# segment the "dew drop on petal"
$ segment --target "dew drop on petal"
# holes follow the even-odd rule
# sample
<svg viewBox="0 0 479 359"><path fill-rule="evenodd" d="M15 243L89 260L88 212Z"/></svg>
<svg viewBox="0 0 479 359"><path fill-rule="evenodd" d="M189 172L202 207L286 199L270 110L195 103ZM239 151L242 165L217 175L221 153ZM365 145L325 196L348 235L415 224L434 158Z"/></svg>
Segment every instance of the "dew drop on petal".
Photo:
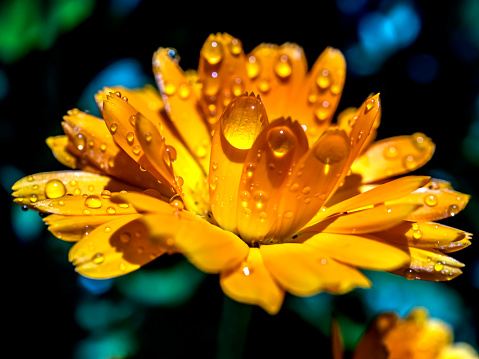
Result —
<svg viewBox="0 0 479 359"><path fill-rule="evenodd" d="M101 197L105 199L107 199L111 197L111 192L108 190L103 190L101 193Z"/></svg>
<svg viewBox="0 0 479 359"><path fill-rule="evenodd" d="M182 187L184 183L184 179L180 176L176 176L175 178L177 185L181 187L181 185Z"/></svg>
<svg viewBox="0 0 479 359"><path fill-rule="evenodd" d="M265 78L262 78L259 83L258 86L259 90L264 93L268 92L271 88L269 79Z"/></svg>
<svg viewBox="0 0 479 359"><path fill-rule="evenodd" d="M436 264L435 262L434 269L436 271L440 271L444 269L444 264L441 262L437 262Z"/></svg>
<svg viewBox="0 0 479 359"><path fill-rule="evenodd" d="M58 198L64 196L66 193L66 188L63 183L63 182L57 179L52 179L47 182L45 186L45 197L48 198Z"/></svg>
<svg viewBox="0 0 479 359"><path fill-rule="evenodd" d="M276 61L274 68L274 70L277 76L283 80L284 80L291 76L292 71L292 67L289 59L287 55L283 54Z"/></svg>
<svg viewBox="0 0 479 359"><path fill-rule="evenodd" d="M234 96L240 96L243 92L244 94L244 86L242 81L241 78L237 78L232 82L231 89L231 90Z"/></svg>
<svg viewBox="0 0 479 359"><path fill-rule="evenodd" d="M150 143L152 139L152 134L149 132L148 131L145 135L145 139L147 143Z"/></svg>
<svg viewBox="0 0 479 359"><path fill-rule="evenodd" d="M101 198L96 195L89 195L85 200L84 205L89 208L94 209L96 209L101 208L102 204Z"/></svg>
<svg viewBox="0 0 479 359"><path fill-rule="evenodd" d="M299 184L297 183L292 184L289 188L289 189L291 192L295 192L298 191L299 187Z"/></svg>
<svg viewBox="0 0 479 359"><path fill-rule="evenodd" d="M185 83L183 83L179 86L178 90L178 94L180 98L184 100L188 98L190 94L190 90L189 86Z"/></svg>
<svg viewBox="0 0 479 359"><path fill-rule="evenodd" d="M116 123L112 123L110 127L110 132L113 134L115 134L118 128L118 125Z"/></svg>
<svg viewBox="0 0 479 359"><path fill-rule="evenodd" d="M34 177L31 175L30 174L27 178L27 181L30 182L34 181Z"/></svg>
<svg viewBox="0 0 479 359"><path fill-rule="evenodd" d="M252 79L256 78L259 74L261 70L260 67L259 60L257 60L254 56L250 56L248 59L248 61L246 63L246 68L248 77Z"/></svg>
<svg viewBox="0 0 479 359"><path fill-rule="evenodd" d="M131 145L133 143L134 139L134 133L132 132L128 132L126 136L127 142Z"/></svg>
<svg viewBox="0 0 479 359"><path fill-rule="evenodd" d="M375 101L372 97L371 99L368 99L366 103L366 107L365 112L368 112L375 107Z"/></svg>
<svg viewBox="0 0 479 359"><path fill-rule="evenodd" d="M169 203L170 205L178 210L181 210L185 208L183 201L180 195L176 194L170 198Z"/></svg>
<svg viewBox="0 0 479 359"><path fill-rule="evenodd" d="M234 38L229 45L229 49L232 54L236 56L240 54L242 51L242 45L240 40L236 38Z"/></svg>
<svg viewBox="0 0 479 359"><path fill-rule="evenodd" d="M116 209L113 207L111 206L106 209L107 214L116 214Z"/></svg>
<svg viewBox="0 0 479 359"><path fill-rule="evenodd" d="M418 223L414 223L412 226L412 228L415 232L416 231L420 229L420 225Z"/></svg>
<svg viewBox="0 0 479 359"><path fill-rule="evenodd" d="M291 219L293 215L294 214L290 211L288 211L284 213L283 216L285 219Z"/></svg>
<svg viewBox="0 0 479 359"><path fill-rule="evenodd" d="M215 162L212 163L212 168L214 171L218 169L218 164Z"/></svg>
<svg viewBox="0 0 479 359"><path fill-rule="evenodd" d="M423 233L419 230L417 230L413 232L413 235L414 239L421 239L423 235Z"/></svg>
<svg viewBox="0 0 479 359"><path fill-rule="evenodd" d="M267 217L267 213L263 211L261 212L260 212L258 216L259 216L260 220L265 220Z"/></svg>
<svg viewBox="0 0 479 359"><path fill-rule="evenodd" d="M174 83L167 81L165 81L163 85L163 88L164 92L167 96L171 96L175 94L176 92L176 87Z"/></svg>
<svg viewBox="0 0 479 359"><path fill-rule="evenodd" d="M410 268L407 268L403 273L403 275L406 279L411 280L417 279L416 278L417 272L414 270Z"/></svg>
<svg viewBox="0 0 479 359"><path fill-rule="evenodd" d="M254 196L254 198L255 204L258 209L262 208L265 203L267 202L268 198L268 196L266 192L262 191L257 191Z"/></svg>
<svg viewBox="0 0 479 359"><path fill-rule="evenodd" d="M105 258L103 254L101 253L97 253L91 257L93 258L91 259L94 264L100 264L104 262Z"/></svg>
<svg viewBox="0 0 479 359"><path fill-rule="evenodd" d="M323 90L329 87L331 82L328 70L324 69L319 74L316 79L316 83L318 87L322 90Z"/></svg>
<svg viewBox="0 0 479 359"><path fill-rule="evenodd" d="M107 145L105 144L101 144L100 146L100 150L103 152L105 152L107 148Z"/></svg>
<svg viewBox="0 0 479 359"><path fill-rule="evenodd" d="M390 146L386 148L385 148L383 152L383 154L384 158L389 160L397 158L399 154L399 149L394 146Z"/></svg>
<svg viewBox="0 0 479 359"><path fill-rule="evenodd" d="M273 128L269 130L266 136L267 141L268 145L273 152L275 156L280 158L287 154L291 149L295 146L296 140L295 136L289 128L285 126L279 126Z"/></svg>
<svg viewBox="0 0 479 359"><path fill-rule="evenodd" d="M177 154L176 150L173 146L169 145L167 145L166 148L166 150L168 154L169 158L171 162L175 162L177 158Z"/></svg>
<svg viewBox="0 0 479 359"><path fill-rule="evenodd" d="M404 157L403 162L404 167L408 170L414 170L417 165L416 160L413 155L409 155Z"/></svg>
<svg viewBox="0 0 479 359"><path fill-rule="evenodd" d="M124 243L128 243L131 239L131 234L128 232L124 232L120 234L120 241Z"/></svg>
<svg viewBox="0 0 479 359"><path fill-rule="evenodd" d="M136 125L137 116L136 115L132 115L131 117L130 115L129 121L132 126L135 127Z"/></svg>
<svg viewBox="0 0 479 359"><path fill-rule="evenodd" d="M457 205L450 205L447 210L447 211L449 215L449 216L454 217L459 211L459 209Z"/></svg>
<svg viewBox="0 0 479 359"><path fill-rule="evenodd" d="M83 134L79 133L74 137L74 141L75 145L79 151L81 151L85 150L86 146L86 138Z"/></svg>
<svg viewBox="0 0 479 359"><path fill-rule="evenodd" d="M132 150L133 154L138 155L141 153L141 146L137 145L136 145L132 147Z"/></svg>
<svg viewBox="0 0 479 359"><path fill-rule="evenodd" d="M314 154L317 159L324 164L330 165L335 164L343 160L348 154L348 145L343 137L339 135L331 135L324 138L320 144L314 150Z"/></svg>
<svg viewBox="0 0 479 359"><path fill-rule="evenodd" d="M432 207L436 206L438 203L438 199L436 195L432 194L433 195L427 195L424 197L424 201L427 206Z"/></svg>
<svg viewBox="0 0 479 359"><path fill-rule="evenodd" d="M224 53L223 46L220 42L214 41L207 41L203 46L201 53L209 64L214 65L218 64L223 58Z"/></svg>

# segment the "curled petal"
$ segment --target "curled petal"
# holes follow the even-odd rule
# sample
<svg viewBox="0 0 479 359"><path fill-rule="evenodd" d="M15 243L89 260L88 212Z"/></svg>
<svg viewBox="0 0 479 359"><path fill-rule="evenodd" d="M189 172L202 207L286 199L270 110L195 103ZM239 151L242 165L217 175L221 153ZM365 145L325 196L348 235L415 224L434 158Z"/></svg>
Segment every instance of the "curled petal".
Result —
<svg viewBox="0 0 479 359"><path fill-rule="evenodd" d="M53 235L62 240L70 242L74 242L78 241L84 237L89 235L89 233L100 225L107 222L117 219L118 217L109 215L103 216L66 216L53 214L44 218L44 222L48 225L48 229Z"/></svg>
<svg viewBox="0 0 479 359"><path fill-rule="evenodd" d="M322 290L326 290L336 293L344 293L356 287L369 287L370 283L359 271L346 265L339 263L308 246L302 244L290 243L282 243L284 244L266 245L260 247L260 251L266 267L277 281L289 292L295 295L304 296L316 294Z"/></svg>
<svg viewBox="0 0 479 359"><path fill-rule="evenodd" d="M411 259L409 265L390 272L392 273L403 276L408 279L416 279L432 281L440 281L451 280L463 273L459 268L464 267L464 264L438 251L431 249L423 249L411 247L409 248Z"/></svg>
<svg viewBox="0 0 479 359"><path fill-rule="evenodd" d="M220 119L213 138L209 176L209 192L211 208L216 221L224 229L237 233L237 210L236 206L238 195L238 190L245 159L257 136L268 123L267 117L261 100L252 94L236 97L228 106Z"/></svg>
<svg viewBox="0 0 479 359"><path fill-rule="evenodd" d="M376 233L374 234L387 242L405 246L409 246L427 249L435 249L445 253L457 251L471 245L470 241L472 234L450 227L438 223L430 222L410 222L406 221L383 232Z"/></svg>
<svg viewBox="0 0 479 359"><path fill-rule="evenodd" d="M202 84L201 91L201 98L199 104L211 130L215 125L225 108L234 97L242 95L246 91L252 89L249 77L247 76L245 64L245 57L241 41L226 33L210 34L205 42L201 50L198 71L198 80Z"/></svg>
<svg viewBox="0 0 479 359"><path fill-rule="evenodd" d="M178 64L178 59L173 58L171 55L175 56L175 50L166 48L160 48L153 54L153 70L155 74L155 78L163 98L166 111L173 125L179 133L183 141L187 145L191 152L199 161L203 166L204 169L208 168L209 160L209 150L211 143L211 138L209 129L203 120L198 110L197 105L198 100L196 95L185 74Z"/></svg>
<svg viewBox="0 0 479 359"><path fill-rule="evenodd" d="M22 178L13 185L12 190L14 191L12 195L16 197L15 202L27 206L46 199L51 199L63 197L69 195L87 195L99 194L105 191L103 196L109 196L111 192L118 192L124 190L138 190L138 188L130 186L124 183L103 175L81 171L57 171L55 172L49 172L39 173Z"/></svg>
<svg viewBox="0 0 479 359"><path fill-rule="evenodd" d="M259 248L251 248L245 260L239 265L235 267L221 272L220 277L220 283L224 293L235 300L240 302L254 305L258 305L270 314L276 314L281 307L284 297L285 292L271 275L264 265Z"/></svg>
<svg viewBox="0 0 479 359"><path fill-rule="evenodd" d="M430 160L435 150L435 144L427 137L421 133L416 133L409 136L399 136L386 139L373 143L353 164L351 168L353 173L361 175L363 183L368 183L410 172L422 166Z"/></svg>
<svg viewBox="0 0 479 359"><path fill-rule="evenodd" d="M343 131L333 129L327 131L297 163L287 181L286 187L281 196L278 212L278 222L275 232L275 238L285 238L294 233L308 222L319 210L336 186L337 182L347 163L350 153L350 145L349 140Z"/></svg>
<svg viewBox="0 0 479 359"><path fill-rule="evenodd" d="M294 118L302 122L302 118L298 117L289 103L294 103L292 96L302 88L307 70L307 62L302 48L296 44L290 43L286 43L280 46L269 44L262 44L256 47L251 53L247 55L246 67L247 73L258 93L260 93L265 103L268 115L272 119L276 119L282 116L294 116Z"/></svg>
<svg viewBox="0 0 479 359"><path fill-rule="evenodd" d="M314 225L305 228L301 231L308 232L318 232L353 234L369 233L373 232L382 231L395 226L400 223L411 213L418 208L418 205L412 204L401 204L397 205L381 205L328 218Z"/></svg>
<svg viewBox="0 0 479 359"><path fill-rule="evenodd" d="M294 106L291 115L295 119L299 120L306 127L306 133L311 144L315 142L328 127L339 103L344 85L346 73L346 65L345 60L341 52L337 49L327 47L318 58L313 66L311 71L307 76L304 82L298 89L295 98L288 102Z"/></svg>
<svg viewBox="0 0 479 359"><path fill-rule="evenodd" d="M130 215L119 217L115 220L100 225L89 234L89 235L78 242L71 248L69 255L69 260L76 266L76 271L85 276L98 279L104 279L124 275L137 269L161 255L166 251L157 244L151 241L148 231L142 223L137 221L140 215Z"/></svg>
<svg viewBox="0 0 479 359"><path fill-rule="evenodd" d="M449 217L453 217L465 208L469 200L470 196L441 186L439 189L432 189L430 185L427 184L408 195L399 199L387 202L387 204L394 204L405 203L421 205L418 209L409 215L406 219L413 221L434 221Z"/></svg>
<svg viewBox="0 0 479 359"><path fill-rule="evenodd" d="M341 262L366 269L379 270L392 270L409 263L410 259L408 253L395 246L378 241L376 237L369 235L350 235L330 233L319 233L304 242L303 244L312 248L325 255Z"/></svg>
<svg viewBox="0 0 479 359"><path fill-rule="evenodd" d="M303 130L298 122L293 122L289 119L280 118L274 121L264 128L255 141L246 157L239 186L239 194L237 208L238 230L242 239L249 243L254 240L262 241L264 237L273 227L277 219L277 211L281 196L285 190L284 186L291 170L294 166L307 151L307 140Z"/></svg>

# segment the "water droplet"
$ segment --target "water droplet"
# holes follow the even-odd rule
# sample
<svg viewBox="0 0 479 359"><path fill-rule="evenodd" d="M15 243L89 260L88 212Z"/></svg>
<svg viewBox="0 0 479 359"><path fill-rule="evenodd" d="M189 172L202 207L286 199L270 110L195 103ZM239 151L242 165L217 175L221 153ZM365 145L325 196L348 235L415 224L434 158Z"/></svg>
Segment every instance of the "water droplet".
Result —
<svg viewBox="0 0 479 359"><path fill-rule="evenodd" d="M103 152L105 152L107 148L106 144L101 144L100 146L100 150Z"/></svg>
<svg viewBox="0 0 479 359"><path fill-rule="evenodd" d="M422 151L428 148L429 147L428 144L427 137L422 133L418 133L415 133L411 136L414 144L416 148Z"/></svg>
<svg viewBox="0 0 479 359"><path fill-rule="evenodd" d="M170 198L169 203L170 205L178 210L181 210L185 208L183 201L180 195L177 194Z"/></svg>
<svg viewBox="0 0 479 359"><path fill-rule="evenodd" d="M128 243L131 239L131 234L128 232L124 232L120 234L120 241L124 243Z"/></svg>
<svg viewBox="0 0 479 359"><path fill-rule="evenodd" d="M365 112L368 112L375 107L375 100L373 98L366 100L366 107Z"/></svg>
<svg viewBox="0 0 479 359"><path fill-rule="evenodd" d="M74 137L74 141L75 145L79 151L83 151L85 149L86 145L86 138L83 134L79 133Z"/></svg>
<svg viewBox="0 0 479 359"><path fill-rule="evenodd" d="M329 87L331 81L329 75L329 71L325 69L321 71L321 73L317 76L316 81L316 83L319 88L323 90Z"/></svg>
<svg viewBox="0 0 479 359"><path fill-rule="evenodd" d="M250 165L249 163L247 167L246 165L246 174L248 178L251 178L253 175L256 168L256 166L254 164L250 163Z"/></svg>
<svg viewBox="0 0 479 359"><path fill-rule="evenodd" d="M260 220L265 220L267 217L267 213L263 211L259 213L259 216Z"/></svg>
<svg viewBox="0 0 479 359"><path fill-rule="evenodd" d="M136 115L132 115L131 117L130 115L129 121L132 126L135 127L136 125L137 116Z"/></svg>
<svg viewBox="0 0 479 359"><path fill-rule="evenodd" d="M218 64L223 58L224 52L223 46L220 42L214 41L207 41L203 46L201 53L205 59L209 64L214 65Z"/></svg>
<svg viewBox="0 0 479 359"><path fill-rule="evenodd" d="M249 216L251 213L251 209L247 208L244 208L244 211L245 215Z"/></svg>
<svg viewBox="0 0 479 359"><path fill-rule="evenodd" d="M96 195L89 195L85 200L84 205L89 208L94 209L101 208L102 204L101 198Z"/></svg>
<svg viewBox="0 0 479 359"><path fill-rule="evenodd" d="M214 171L218 169L218 164L215 162L212 163L212 168Z"/></svg>
<svg viewBox="0 0 479 359"><path fill-rule="evenodd" d="M125 263L121 263L119 267L119 268L121 271L125 271L126 269L126 264Z"/></svg>
<svg viewBox="0 0 479 359"><path fill-rule="evenodd" d="M108 190L103 190L101 193L101 197L105 199L109 199L111 196L111 192Z"/></svg>
<svg viewBox="0 0 479 359"><path fill-rule="evenodd" d="M93 192L95 187L93 186L95 185L89 185L88 187L88 191Z"/></svg>
<svg viewBox="0 0 479 359"><path fill-rule="evenodd" d="M107 214L116 214L116 209L113 207L111 206L106 209Z"/></svg>
<svg viewBox="0 0 479 359"><path fill-rule="evenodd" d="M315 113L316 119L319 121L323 121L327 119L331 111L331 110L329 107L329 102L327 101L323 101L317 108L314 113Z"/></svg>
<svg viewBox="0 0 479 359"><path fill-rule="evenodd" d="M58 198L64 196L66 193L66 188L63 183L63 182L57 179L52 179L47 182L45 186L45 197L48 198Z"/></svg>
<svg viewBox="0 0 479 359"><path fill-rule="evenodd" d="M118 206L119 207L124 209L129 208L129 204L127 203L119 203L117 204Z"/></svg>
<svg viewBox="0 0 479 359"><path fill-rule="evenodd" d="M112 123L110 127L110 132L113 134L115 134L118 128L118 125L116 123Z"/></svg>
<svg viewBox="0 0 479 359"><path fill-rule="evenodd" d="M177 185L181 187L181 185L182 187L184 183L184 179L180 176L176 176L175 178Z"/></svg>
<svg viewBox="0 0 479 359"><path fill-rule="evenodd" d="M420 225L418 223L414 223L412 226L412 228L414 231L418 231L420 229Z"/></svg>
<svg viewBox="0 0 479 359"><path fill-rule="evenodd" d="M37 202L38 200L38 199L37 195L33 194L32 194L29 199L30 199L30 202L33 203Z"/></svg>
<svg viewBox="0 0 479 359"><path fill-rule="evenodd" d="M127 142L131 145L133 143L134 139L134 133L132 132L128 132L126 136L126 138Z"/></svg>
<svg viewBox="0 0 479 359"><path fill-rule="evenodd" d="M422 238L422 234L423 235L421 231L419 230L417 230L413 232L413 236L415 239L419 239Z"/></svg>
<svg viewBox="0 0 479 359"><path fill-rule="evenodd" d="M291 219L293 217L293 213L290 211L288 211L284 213L283 216L285 219Z"/></svg>
<svg viewBox="0 0 479 359"><path fill-rule="evenodd" d="M232 54L236 56L240 54L242 51L242 45L240 40L236 38L234 38L229 45L229 49Z"/></svg>
<svg viewBox="0 0 479 359"><path fill-rule="evenodd" d="M100 264L104 262L105 258L103 254L101 253L96 253L96 254L92 256L92 262L96 264Z"/></svg>
<svg viewBox="0 0 479 359"><path fill-rule="evenodd" d="M244 87L241 78L236 78L232 83L231 90L234 96L240 96L243 92L244 94Z"/></svg>
<svg viewBox="0 0 479 359"><path fill-rule="evenodd" d="M349 147L344 138L338 134L333 134L323 138L323 140L318 142L318 144L314 150L314 154L317 159L324 164L330 165L335 164L343 160L349 153L348 151Z"/></svg>
<svg viewBox="0 0 479 359"><path fill-rule="evenodd" d="M295 192L298 191L299 187L299 184L297 183L292 184L289 188L289 189L291 192Z"/></svg>
<svg viewBox="0 0 479 359"><path fill-rule="evenodd" d="M311 188L307 186L303 188L302 192L304 195L308 195L311 191Z"/></svg>
<svg viewBox="0 0 479 359"><path fill-rule="evenodd" d="M122 95L120 95L122 94L118 91L114 93L117 97L121 98Z"/></svg>
<svg viewBox="0 0 479 359"><path fill-rule="evenodd" d="M85 215L90 215L91 213L92 212L88 209L84 209L82 213Z"/></svg>
<svg viewBox="0 0 479 359"><path fill-rule="evenodd" d="M436 264L435 262L434 269L436 271L440 271L444 269L444 264L441 262L437 262Z"/></svg>
<svg viewBox="0 0 479 359"><path fill-rule="evenodd" d="M178 89L178 94L180 98L184 100L188 98L190 94L190 90L189 85L185 84L187 83L181 83Z"/></svg>
<svg viewBox="0 0 479 359"><path fill-rule="evenodd" d="M417 272L414 270L410 268L407 268L403 273L403 275L406 279L411 280L417 279L416 278Z"/></svg>
<svg viewBox="0 0 479 359"><path fill-rule="evenodd" d="M259 83L258 85L258 89L262 92L265 93L269 91L270 89L270 83L269 79L265 78L262 78Z"/></svg>
<svg viewBox="0 0 479 359"><path fill-rule="evenodd" d="M335 82L331 85L330 90L333 95L336 95L340 93L341 91L341 84L339 82Z"/></svg>
<svg viewBox="0 0 479 359"><path fill-rule="evenodd" d="M105 227L105 231L106 233L111 232L111 227L107 227L109 226Z"/></svg>
<svg viewBox="0 0 479 359"><path fill-rule="evenodd" d="M459 209L457 205L450 205L448 208L447 213L448 211L449 216L454 217L459 211Z"/></svg>
<svg viewBox="0 0 479 359"><path fill-rule="evenodd" d="M204 158L207 154L207 147L202 145L201 145L197 147L196 155L200 158Z"/></svg>
<svg viewBox="0 0 479 359"><path fill-rule="evenodd" d="M248 59L247 63L246 61L246 68L248 77L252 79L256 78L259 74L261 69L260 66L259 60L254 57L255 56L251 56Z"/></svg>
<svg viewBox="0 0 479 359"><path fill-rule="evenodd" d="M296 141L295 135L293 133L288 127L284 126L279 126L273 128L269 130L266 136L267 141L270 148L275 156L280 158L287 154L295 145Z"/></svg>
<svg viewBox="0 0 479 359"><path fill-rule="evenodd" d="M147 143L150 143L152 139L152 134L149 132L148 131L145 135L145 139Z"/></svg>
<svg viewBox="0 0 479 359"><path fill-rule="evenodd" d="M163 85L163 88L164 92L167 96L171 96L175 94L176 92L176 88L175 84L169 81L165 81Z"/></svg>
<svg viewBox="0 0 479 359"><path fill-rule="evenodd" d="M170 162L175 162L177 157L177 153L175 148L173 146L169 145L167 145L166 148L166 150L168 154Z"/></svg>
<svg viewBox="0 0 479 359"><path fill-rule="evenodd" d="M318 95L316 91L316 90L313 89L309 92L308 97L308 101L311 105L312 104L316 103L318 99Z"/></svg>
<svg viewBox="0 0 479 359"><path fill-rule="evenodd" d="M64 206L64 202L63 201L59 201L58 204L60 206Z"/></svg>
<svg viewBox="0 0 479 359"><path fill-rule="evenodd" d="M436 195L432 194L433 195L427 195L424 197L424 201L427 206L432 207L436 206L438 203L438 199Z"/></svg>
<svg viewBox="0 0 479 359"><path fill-rule="evenodd" d="M383 154L384 158L389 160L397 158L399 154L399 149L394 146L389 146L384 149Z"/></svg>
<svg viewBox="0 0 479 359"><path fill-rule="evenodd" d="M276 65L275 63L274 70L275 72L278 77L284 80L291 76L292 71L292 67L289 59L287 55L283 54L276 61Z"/></svg>
<svg viewBox="0 0 479 359"><path fill-rule="evenodd" d="M33 187L33 190L38 190L39 188L38 184L34 184L36 185L33 185L32 189Z"/></svg>
<svg viewBox="0 0 479 359"><path fill-rule="evenodd" d="M138 155L141 153L141 146L137 145L136 145L132 147L132 150L133 154Z"/></svg>
<svg viewBox="0 0 479 359"><path fill-rule="evenodd" d="M417 164L416 160L413 155L408 155L404 157L403 162L404 167L408 170L413 170L416 168Z"/></svg>
<svg viewBox="0 0 479 359"><path fill-rule="evenodd" d="M268 198L268 194L262 191L257 191L254 196L254 200L258 209L262 208L265 203L267 202Z"/></svg>
<svg viewBox="0 0 479 359"><path fill-rule="evenodd" d="M30 175L27 177L27 181L30 182L34 181L34 177Z"/></svg>
<svg viewBox="0 0 479 359"><path fill-rule="evenodd" d="M307 204L311 203L311 198L310 197L306 197L304 200L304 203Z"/></svg>
<svg viewBox="0 0 479 359"><path fill-rule="evenodd" d="M80 195L81 193L81 189L79 188L75 188L73 192L74 195Z"/></svg>

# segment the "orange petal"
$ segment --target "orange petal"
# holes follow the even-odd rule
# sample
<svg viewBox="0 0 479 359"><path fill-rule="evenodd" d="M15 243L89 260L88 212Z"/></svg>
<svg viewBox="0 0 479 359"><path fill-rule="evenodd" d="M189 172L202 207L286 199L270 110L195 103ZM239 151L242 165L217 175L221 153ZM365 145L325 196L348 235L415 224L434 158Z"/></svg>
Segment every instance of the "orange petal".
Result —
<svg viewBox="0 0 479 359"><path fill-rule="evenodd" d="M328 127L339 103L345 80L346 72L346 64L343 56L339 50L329 47L323 51L316 61L304 82L298 89L296 96L291 102L294 104L294 110L291 116L295 119L299 120L306 128L306 133L311 144L315 142Z"/></svg>
<svg viewBox="0 0 479 359"><path fill-rule="evenodd" d="M261 246L260 250L265 266L282 286L289 292L295 295L304 296L315 294L325 289L337 293L342 292L346 292L358 286L369 287L370 285L369 281L356 270L348 266L339 263L308 246L302 244L290 243L282 243L284 244L266 245Z"/></svg>
<svg viewBox="0 0 479 359"><path fill-rule="evenodd" d="M404 222L399 225L382 232L373 234L379 237L384 241L404 246L411 246L426 249L435 249L444 252L453 252L464 248L470 245L470 241L472 234L450 227L438 223L430 222Z"/></svg>
<svg viewBox="0 0 479 359"><path fill-rule="evenodd" d="M378 241L376 237L369 235L365 235L361 236L329 233L320 233L303 242L304 245L312 247L320 253L337 260L348 264L366 269L377 270L392 270L409 263L410 259L408 253L394 246Z"/></svg>
<svg viewBox="0 0 479 359"><path fill-rule="evenodd" d="M165 252L158 244L152 241L148 230L142 223L137 220L141 215L130 215L118 217L114 220L100 225L89 234L89 235L78 242L71 248L69 255L69 259L76 267L76 271L85 276L98 279L103 279L120 276L133 271L148 263Z"/></svg>
<svg viewBox="0 0 479 359"><path fill-rule="evenodd" d="M177 251L182 253L197 267L201 270L208 273L218 273L222 270L236 266L246 258L249 248L241 239L232 233L215 226L200 218L186 211L177 211L167 204L163 203L165 213L145 215L139 221L147 227L151 238L156 243L170 251Z"/></svg>
<svg viewBox="0 0 479 359"><path fill-rule="evenodd" d="M403 276L408 279L416 279L432 281L440 281L451 280L461 274L463 273L459 268L464 267L464 264L438 251L430 249L429 250L411 247L409 249L411 257L411 261L409 265L391 272L395 274Z"/></svg>
<svg viewBox="0 0 479 359"><path fill-rule="evenodd" d="M103 195L75 196L67 196L58 198L46 199L41 201L35 202L31 204L32 208L41 212L48 213L72 216L88 216L117 215L132 214L137 212L127 203L113 203L109 194L105 194ZM111 196L119 195L117 193L112 193Z"/></svg>
<svg viewBox="0 0 479 359"><path fill-rule="evenodd" d="M328 218L320 222L300 230L303 232L312 232L321 233L319 232L352 234L357 233L368 233L382 231L395 226L400 223L411 213L418 208L418 205L412 204L400 204L398 205L381 205Z"/></svg>
<svg viewBox="0 0 479 359"><path fill-rule="evenodd" d="M117 219L118 217L109 215L105 216L65 216L52 214L44 218L44 222L48 225L48 230L56 237L65 241L74 242L78 241L82 238L89 235L89 233L100 225L107 222Z"/></svg>
<svg viewBox="0 0 479 359"><path fill-rule="evenodd" d="M465 208L469 200L470 196L441 186L439 189L432 189L430 185L427 184L408 195L399 199L387 202L387 204L416 204L421 206L405 219L415 221L434 221L449 217L453 217Z"/></svg>
<svg viewBox="0 0 479 359"><path fill-rule="evenodd" d="M222 271L220 275L220 284L225 294L237 301L248 304L257 305L261 307L270 314L275 314L280 310L284 297L285 292L274 279L264 265L259 248L251 248L245 261L235 268Z"/></svg>
<svg viewBox="0 0 479 359"><path fill-rule="evenodd" d="M155 74L155 78L162 95L166 111L171 121L194 156L198 159L205 169L209 166L209 150L211 143L211 137L208 128L200 114L197 107L198 101L197 97L193 89L184 73L178 64L179 59L174 59L170 56L171 52L176 53L174 49L160 48L153 54L153 70Z"/></svg>
<svg viewBox="0 0 479 359"><path fill-rule="evenodd" d="M237 204L237 210L238 230L243 240L249 243L254 240L261 242L273 227L277 219L277 211L280 199L285 189L284 185L291 170L308 149L307 140L303 130L298 122L292 123L291 119L280 118L266 126L256 139L246 157L239 188L239 200Z"/></svg>
<svg viewBox="0 0 479 359"><path fill-rule="evenodd" d="M244 163L247 154L261 130L269 123L261 100L252 94L236 97L228 106L220 119L213 138L209 176L209 193L212 212L218 224L223 228L233 232L237 232L237 210L236 206L238 195L238 190Z"/></svg>
<svg viewBox="0 0 479 359"><path fill-rule="evenodd" d="M286 188L282 194L278 211L278 222L275 233L275 238L285 238L294 233L308 222L319 210L335 187L336 183L348 160L350 148L349 140L343 131L332 129L327 131L297 163L287 181Z"/></svg>
<svg viewBox="0 0 479 359"><path fill-rule="evenodd" d="M227 33L211 34L205 42L201 50L198 71L198 80L202 84L201 91L200 107L212 130L226 107L233 98L253 89L246 73L245 58L241 42Z"/></svg>
<svg viewBox="0 0 479 359"><path fill-rule="evenodd" d="M386 139L373 143L353 164L351 168L353 173L361 175L363 183L368 183L410 172L422 166L430 160L434 152L435 146L433 142L423 134L416 133L410 136L399 136Z"/></svg>
<svg viewBox="0 0 479 359"><path fill-rule="evenodd" d="M403 197L409 195L420 187L425 185L429 181L429 177L423 176L407 176L383 184L361 193L355 196L342 201L318 213L310 223L314 221L316 222L333 214L342 213L368 206L375 205Z"/></svg>
<svg viewBox="0 0 479 359"><path fill-rule="evenodd" d="M297 116L289 104L294 102L291 96L301 89L307 72L307 62L302 48L296 44L290 43L286 43L280 46L269 44L262 44L256 47L247 57L246 68L248 76L251 80L257 91L262 97L265 104L268 115L271 119L276 119L282 116ZM302 122L302 118L295 117L298 121Z"/></svg>
<svg viewBox="0 0 479 359"><path fill-rule="evenodd" d="M67 195L86 195L99 194L106 190L103 195L109 196L109 192L127 190L139 190L136 188L125 184L110 177L88 172L78 171L58 171L56 172L48 172L40 173L28 176L21 179L14 184L12 188L14 197L16 197L15 202L27 206L43 200L63 197Z"/></svg>

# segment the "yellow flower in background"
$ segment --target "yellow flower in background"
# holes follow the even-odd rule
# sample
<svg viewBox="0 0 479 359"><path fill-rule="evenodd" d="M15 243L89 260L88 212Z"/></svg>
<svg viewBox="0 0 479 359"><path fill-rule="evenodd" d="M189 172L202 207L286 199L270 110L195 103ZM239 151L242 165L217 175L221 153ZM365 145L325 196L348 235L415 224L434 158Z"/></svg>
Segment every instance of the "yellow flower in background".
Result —
<svg viewBox="0 0 479 359"><path fill-rule="evenodd" d="M382 313L372 322L356 348L353 357L355 359L385 358L398 359L475 359L479 358L478 353L467 343L453 342L453 332L451 327L445 322L439 319L429 317L428 312L423 308L414 308L406 318L400 318L394 313Z"/></svg>
<svg viewBox="0 0 479 359"><path fill-rule="evenodd" d="M220 274L220 284L226 294L237 301L258 305L273 315L281 308L285 292L303 296L325 291L340 294L358 287L370 287L370 282L357 268L387 271L412 279L449 280L460 274L463 264L445 254L469 246L470 234L432 221L455 215L467 205L469 196L454 191L449 183L423 176L397 177L425 165L434 152L434 143L421 133L373 142L382 115L379 94L368 97L359 108L348 108L331 124L345 81L346 66L342 54L336 49L326 48L309 71L302 48L290 43L279 46L262 43L246 56L239 40L227 34L209 36L202 49L198 71L184 71L178 66L179 58L174 49L161 47L153 56L153 69L161 94L148 86L141 89L105 88L95 96L103 119L75 109L70 111L62 123L65 135L46 139L58 161L75 170L35 174L22 179L13 186L15 202L50 215L44 218L49 230L60 239L76 242L68 256L80 274L93 278L110 278L128 273L166 253L182 253L203 272Z"/></svg>

